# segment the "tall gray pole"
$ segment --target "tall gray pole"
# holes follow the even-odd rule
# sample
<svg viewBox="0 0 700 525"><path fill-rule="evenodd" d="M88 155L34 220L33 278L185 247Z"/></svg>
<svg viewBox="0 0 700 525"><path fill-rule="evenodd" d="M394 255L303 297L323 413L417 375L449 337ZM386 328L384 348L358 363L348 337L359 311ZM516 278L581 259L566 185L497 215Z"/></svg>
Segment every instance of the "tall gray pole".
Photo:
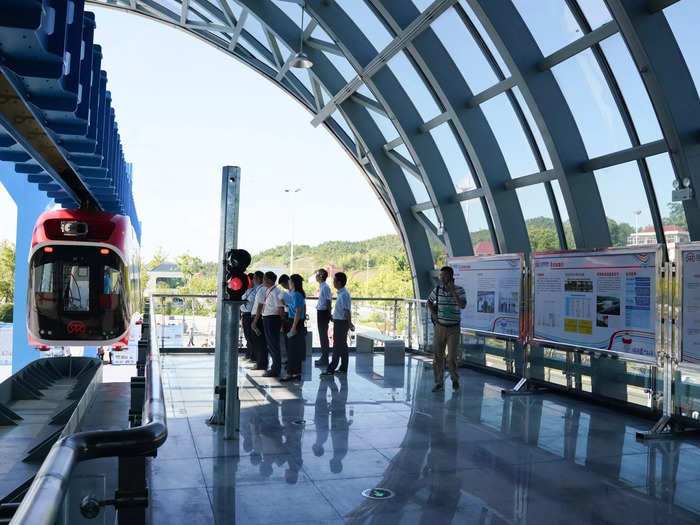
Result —
<svg viewBox="0 0 700 525"><path fill-rule="evenodd" d="M226 254L230 249L237 248L238 221L240 193L240 168L233 166L224 166L222 176L221 206L220 221L219 255L216 316L215 361L214 381L215 391L213 406L213 412L209 423L223 425L225 421L225 401L228 397L227 378L229 357L234 362L230 363L237 368L237 357L238 351L237 334L233 334L234 325L237 333L238 320L234 315L238 312L238 308L224 307L225 286L224 279L224 259ZM231 382L231 394L238 398L235 372ZM234 342L232 335L236 336Z"/></svg>

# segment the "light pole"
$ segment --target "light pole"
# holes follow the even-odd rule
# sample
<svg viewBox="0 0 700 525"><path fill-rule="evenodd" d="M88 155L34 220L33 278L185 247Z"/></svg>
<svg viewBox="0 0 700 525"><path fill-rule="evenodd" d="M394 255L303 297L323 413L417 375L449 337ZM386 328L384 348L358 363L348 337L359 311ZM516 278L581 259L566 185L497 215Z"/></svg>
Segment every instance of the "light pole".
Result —
<svg viewBox="0 0 700 525"><path fill-rule="evenodd" d="M641 210L638 210L633 212L635 216L635 239L634 244L639 244L638 233L638 221L639 217L642 212Z"/></svg>
<svg viewBox="0 0 700 525"><path fill-rule="evenodd" d="M291 215L290 224L291 229L290 252L290 275L293 274L294 248L294 195L295 194L301 191L301 188L286 188L283 192L290 194L290 217Z"/></svg>

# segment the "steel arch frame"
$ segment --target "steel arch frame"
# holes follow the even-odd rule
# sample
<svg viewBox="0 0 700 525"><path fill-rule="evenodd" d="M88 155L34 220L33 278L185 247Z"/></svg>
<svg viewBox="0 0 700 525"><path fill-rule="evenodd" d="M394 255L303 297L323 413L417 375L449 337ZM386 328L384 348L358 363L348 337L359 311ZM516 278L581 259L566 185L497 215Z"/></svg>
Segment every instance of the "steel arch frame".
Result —
<svg viewBox="0 0 700 525"><path fill-rule="evenodd" d="M507 78L478 30L457 0L435 0L421 13L410 1L363 0L395 39L378 52L363 31L337 3L326 0L308 0L304 3L312 21L302 30L303 50L312 57L315 66L308 72L312 87L310 92L296 76L288 75L289 57L285 60L276 40L280 39L291 51L298 48L300 29L277 4L268 0L173 0L181 7L179 14L158 4L159 0L86 0L90 3L133 12L173 25L239 59L285 89L315 115L312 124L324 123L358 164L404 239L418 295L425 296L433 264L428 235L437 238L451 255L472 254L471 238L459 203L471 199L480 199L496 251L529 251L529 239L516 189L542 182L549 200L561 248L567 248L563 225L551 181L559 181L577 248L605 247L611 244L605 213L593 170L634 160L639 168L659 243L664 241L661 214L645 157L668 151L677 178L700 182L700 147L697 135L700 105L693 83L673 35L660 9L652 9L648 0L605 0L614 20L592 31L575 0L565 0L584 36L545 58L511 0L465 0L508 66L511 75ZM633 147L591 159L587 154L573 114L550 68L589 48L602 71ZM643 78L665 139L642 145L621 91L599 42L618 32L624 39ZM429 24L447 9L454 9L474 37L498 79L497 84L475 95ZM539 172L511 179L503 153L479 104L505 92L532 150ZM391 57L404 51L442 112L425 123L395 73L386 66ZM430 130L440 125L449 125L478 187L457 195L449 172ZM547 170L533 131L512 88L518 86L540 132L554 168ZM684 205L691 238L700 238L700 203L698 195ZM417 204L404 175L406 169L425 184L431 201ZM400 136L387 144L369 111L389 117ZM346 82L326 53L344 56L358 74L353 80ZM243 27L247 13L253 14L262 26L269 48ZM260 60L237 41L242 37L275 68ZM318 24L334 42L309 37ZM330 116L337 110L350 128L353 138ZM433 209L444 234L422 212ZM364 83L378 102L356 93ZM230 8L233 1L244 9L238 21ZM402 144L408 149L410 160L393 149ZM202 22L190 21L188 13L193 11ZM673 88L680 78L682 97ZM325 104L321 85L331 96ZM281 0L302 5L302 0Z"/></svg>

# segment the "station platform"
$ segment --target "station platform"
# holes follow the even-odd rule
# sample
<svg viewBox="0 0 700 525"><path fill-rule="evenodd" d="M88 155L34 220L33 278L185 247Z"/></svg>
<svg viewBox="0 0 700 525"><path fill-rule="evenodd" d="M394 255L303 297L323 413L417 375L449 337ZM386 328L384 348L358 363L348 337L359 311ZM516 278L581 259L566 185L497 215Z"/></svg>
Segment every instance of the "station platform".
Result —
<svg viewBox="0 0 700 525"><path fill-rule="evenodd" d="M325 378L306 360L304 381L293 385L262 377L260 372L240 367L241 431L238 441L224 441L222 428L207 425L212 408L213 356L163 356L164 389L168 405L168 439L150 463L151 522L172 524L381 523L477 524L578 523L692 524L700 522L700 441L636 442L635 431L649 429L654 422L552 393L502 398L501 389L513 386L509 381L468 369L460 369L461 389L455 392L447 379L444 392L432 393L433 373L425 359L408 355L404 366L385 366L381 353L367 356L351 356L348 375ZM362 492L375 487L388 499L367 499Z"/></svg>

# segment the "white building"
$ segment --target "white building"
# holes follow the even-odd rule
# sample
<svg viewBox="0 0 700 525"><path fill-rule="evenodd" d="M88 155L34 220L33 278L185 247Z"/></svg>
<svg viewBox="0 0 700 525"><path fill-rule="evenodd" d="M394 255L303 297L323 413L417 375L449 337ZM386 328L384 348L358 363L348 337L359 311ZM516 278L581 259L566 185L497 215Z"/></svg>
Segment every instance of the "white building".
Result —
<svg viewBox="0 0 700 525"><path fill-rule="evenodd" d="M663 228L669 254L669 258L673 261L674 254L674 250L676 243L689 242L690 240L689 232L676 225L667 225ZM653 226L650 226L639 232L633 233L628 237L627 245L638 245L657 244L656 234Z"/></svg>
<svg viewBox="0 0 700 525"><path fill-rule="evenodd" d="M175 288L184 283L184 275L176 264L172 262L164 262L149 272L149 277L145 292L149 295L158 289L164 287L171 288Z"/></svg>

